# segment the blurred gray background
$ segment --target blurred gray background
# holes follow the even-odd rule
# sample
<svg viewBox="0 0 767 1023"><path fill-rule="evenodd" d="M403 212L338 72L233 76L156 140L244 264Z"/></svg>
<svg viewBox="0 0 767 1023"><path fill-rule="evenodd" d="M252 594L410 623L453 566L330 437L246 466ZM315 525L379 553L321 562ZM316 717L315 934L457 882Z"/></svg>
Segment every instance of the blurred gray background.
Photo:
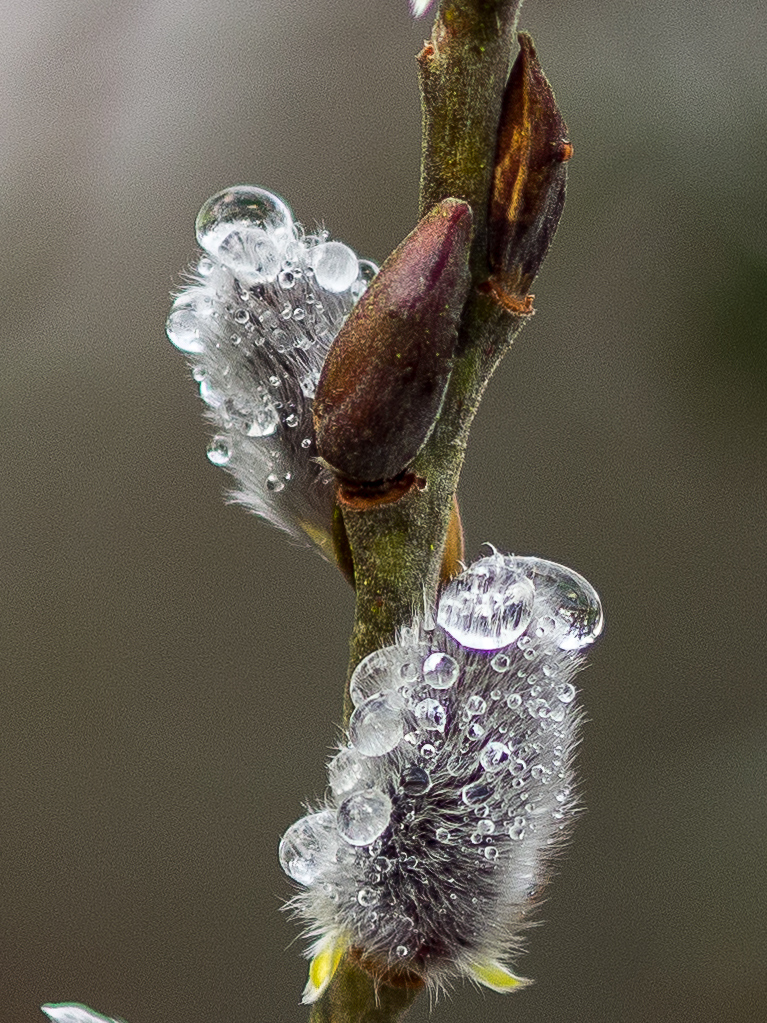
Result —
<svg viewBox="0 0 767 1023"><path fill-rule="evenodd" d="M222 499L227 477L208 463L200 403L181 356L163 337L169 296L193 250L194 215L207 196L235 182L257 183L282 193L305 224L319 221L362 254L380 262L415 223L421 128L414 59L430 23L410 20L405 0L59 2L10 0L0 14L2 264L2 596L0 600L0 1021L36 1023L42 1001L76 999L135 1023L298 1023L305 970L296 928L278 909L291 889L276 861L279 836L324 785L324 764L337 724L353 606L351 592L335 570ZM767 22L761 2L527 0L520 26L532 31L575 143L567 207L554 248L535 289L538 312L493 381L473 432L460 491L470 556L483 542L572 564L600 589L609 623L581 685L589 719L579 759L586 811L519 969L538 983L515 998L462 990L434 1011L433 1020L592 1023L759 1021L767 1017L767 799L766 574ZM424 998L410 1018L423 1023L430 1011Z"/></svg>

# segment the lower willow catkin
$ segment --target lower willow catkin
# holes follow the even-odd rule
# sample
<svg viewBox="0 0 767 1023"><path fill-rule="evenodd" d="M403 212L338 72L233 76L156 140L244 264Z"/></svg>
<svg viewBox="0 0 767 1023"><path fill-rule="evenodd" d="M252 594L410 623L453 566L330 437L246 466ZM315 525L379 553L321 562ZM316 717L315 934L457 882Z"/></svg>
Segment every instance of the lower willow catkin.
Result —
<svg viewBox="0 0 767 1023"><path fill-rule="evenodd" d="M584 664L584 649L602 633L603 618L599 597L587 581L572 570L540 558L505 556L496 552L477 561L442 590L435 615L414 621L394 645L374 652L357 665L349 685L354 708L344 742L328 766L330 795L324 805L289 827L280 844L280 861L286 873L303 887L287 905L305 922L313 959L303 1001L315 1001L327 985L343 951L349 947L375 975L413 974L437 990L461 975L503 992L527 983L510 972L509 960L520 949L520 931L550 870L552 856L567 837L576 809L572 766L580 719L573 679Z"/></svg>

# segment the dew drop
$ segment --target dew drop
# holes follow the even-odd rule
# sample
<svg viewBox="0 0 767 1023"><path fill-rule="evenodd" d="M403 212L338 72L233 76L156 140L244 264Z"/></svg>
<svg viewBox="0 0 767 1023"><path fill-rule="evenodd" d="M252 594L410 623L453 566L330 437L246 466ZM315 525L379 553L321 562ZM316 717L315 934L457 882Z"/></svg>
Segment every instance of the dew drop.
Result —
<svg viewBox="0 0 767 1023"><path fill-rule="evenodd" d="M212 440L207 449L207 457L212 464L220 467L225 466L231 461L232 452L228 438L224 436L216 436Z"/></svg>
<svg viewBox="0 0 767 1023"><path fill-rule="evenodd" d="M459 665L455 659L446 653L435 652L429 655L425 660L422 667L424 681L434 689L443 690L451 688L458 678L460 671Z"/></svg>
<svg viewBox="0 0 767 1023"><path fill-rule="evenodd" d="M357 900L360 905L365 908L374 906L378 904L380 900L380 895L375 889L364 887L366 888L361 888L357 894Z"/></svg>
<svg viewBox="0 0 767 1023"><path fill-rule="evenodd" d="M525 827L522 825L518 825L516 824L509 828L509 836L512 840L519 841L523 839L525 834Z"/></svg>
<svg viewBox="0 0 767 1023"><path fill-rule="evenodd" d="M221 259L221 246L234 234L257 231L267 239L272 238L284 247L293 235L293 220L287 205L277 196L261 188L250 186L234 186L214 195L203 204L196 219L195 228L198 243L213 259Z"/></svg>
<svg viewBox="0 0 767 1023"><path fill-rule="evenodd" d="M393 689L396 683L395 673L401 658L401 649L393 645L374 651L362 660L355 669L350 680L350 697L355 706L359 706L362 702L376 693Z"/></svg>
<svg viewBox="0 0 767 1023"><path fill-rule="evenodd" d="M467 699L464 709L466 714L470 716L484 714L487 708L486 701L481 697L475 694Z"/></svg>
<svg viewBox="0 0 767 1023"><path fill-rule="evenodd" d="M405 770L401 776L400 783L403 792L410 796L423 794L429 791L432 785L432 779L428 772L424 769L413 764Z"/></svg>
<svg viewBox="0 0 767 1023"><path fill-rule="evenodd" d="M339 293L347 290L358 276L359 266L356 254L343 243L332 241L318 245L310 251L310 263L314 270L317 283L321 288L335 293Z"/></svg>
<svg viewBox="0 0 767 1023"><path fill-rule="evenodd" d="M298 417L295 413L291 413L286 417L285 421L285 425L290 428L293 428L297 426L299 421Z"/></svg>
<svg viewBox="0 0 767 1023"><path fill-rule="evenodd" d="M308 438L304 438L301 442L301 447L304 449L308 449L311 445L311 438L306 437Z"/></svg>
<svg viewBox="0 0 767 1023"><path fill-rule="evenodd" d="M204 345L200 335L200 318L197 304L191 297L182 295L174 303L166 323L166 334L173 345L181 351L188 353L201 353L204 349Z"/></svg>
<svg viewBox="0 0 767 1023"><path fill-rule="evenodd" d="M267 476L266 481L266 489L270 492L279 492L283 490L285 486L285 482L273 473Z"/></svg>
<svg viewBox="0 0 767 1023"><path fill-rule="evenodd" d="M408 948L404 945L398 945L395 950L396 955L400 958L405 958L408 954Z"/></svg>
<svg viewBox="0 0 767 1023"><path fill-rule="evenodd" d="M379 790L372 788L349 796L340 805L337 815L338 832L347 843L354 846L368 846L383 833L389 823L392 807L390 798Z"/></svg>
<svg viewBox="0 0 767 1023"><path fill-rule="evenodd" d="M345 796L361 785L365 771L364 765L361 755L355 750L348 748L344 748L332 759L328 767L329 784L336 797Z"/></svg>
<svg viewBox="0 0 767 1023"><path fill-rule="evenodd" d="M251 437L265 437L274 434L279 424L279 418L276 410L270 402L262 401L251 408L246 428L247 435Z"/></svg>
<svg viewBox="0 0 767 1023"><path fill-rule="evenodd" d="M211 408L219 408L224 404L225 400L221 394L213 388L213 386L207 376L203 376L199 384L199 393L202 400Z"/></svg>
<svg viewBox="0 0 767 1023"><path fill-rule="evenodd" d="M349 725L349 737L352 744L362 754L369 757L380 756L391 751L398 745L404 734L403 702L397 693L388 692L375 694L362 702L353 712Z"/></svg>
<svg viewBox="0 0 767 1023"><path fill-rule="evenodd" d="M498 849L494 846L487 846L484 850L484 857L489 861L495 860L498 856Z"/></svg>
<svg viewBox="0 0 767 1023"><path fill-rule="evenodd" d="M426 699L419 702L413 711L420 727L429 730L443 731L446 723L447 717L445 709L438 701L431 699Z"/></svg>
<svg viewBox="0 0 767 1023"><path fill-rule="evenodd" d="M510 664L510 658L504 654L497 654L491 661L491 666L496 672L503 673L509 670Z"/></svg>
<svg viewBox="0 0 767 1023"><path fill-rule="evenodd" d="M442 843L447 843L450 839L450 834L449 830L443 827L441 827L436 829L435 836L437 840Z"/></svg>
<svg viewBox="0 0 767 1023"><path fill-rule="evenodd" d="M466 805L472 807L478 806L486 802L493 793L493 789L482 780L478 780L464 786L461 791L461 798Z"/></svg>
<svg viewBox="0 0 767 1023"><path fill-rule="evenodd" d="M557 689L556 694L559 701L564 704L568 704L572 702L576 695L576 688L570 683L565 683Z"/></svg>
<svg viewBox="0 0 767 1023"><path fill-rule="evenodd" d="M480 754L479 760L483 769L491 773L499 770L508 764L511 754L509 747L504 743L495 741L491 741L484 748Z"/></svg>
<svg viewBox="0 0 767 1023"><path fill-rule="evenodd" d="M596 591L584 577L566 566L535 557L519 557L514 560L534 582L546 604L546 608L541 618L541 625L550 627L552 616L556 623L554 631L560 648L566 650L577 650L594 642L602 633L604 622L601 601Z"/></svg>
<svg viewBox="0 0 767 1023"><path fill-rule="evenodd" d="M521 635L531 620L535 589L532 583L514 563L512 559L494 555L480 560L448 584L440 599L437 612L437 622L458 642L469 649L496 650L509 645Z"/></svg>
<svg viewBox="0 0 767 1023"><path fill-rule="evenodd" d="M330 809L302 817L288 829L280 842L279 857L281 865L286 874L301 884L310 885L333 860L338 842L336 830L336 813Z"/></svg>

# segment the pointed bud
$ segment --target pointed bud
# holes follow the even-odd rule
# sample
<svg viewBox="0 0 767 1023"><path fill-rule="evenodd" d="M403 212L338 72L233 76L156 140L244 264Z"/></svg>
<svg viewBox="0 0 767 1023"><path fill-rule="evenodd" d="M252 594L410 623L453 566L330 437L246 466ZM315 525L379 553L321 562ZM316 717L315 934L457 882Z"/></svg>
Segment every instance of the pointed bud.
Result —
<svg viewBox="0 0 767 1023"><path fill-rule="evenodd" d="M554 95L539 63L531 37L525 33L519 33L520 51L512 68L506 88L498 138L498 146L489 213L489 259L493 271L492 284L496 285L505 304L525 309L528 291L548 251L564 206L567 170L566 163L573 154L567 127L557 107Z"/></svg>
<svg viewBox="0 0 767 1023"><path fill-rule="evenodd" d="M329 351L317 387L313 409L318 453L345 480L367 483L394 479L404 471L428 438L438 415L452 368L459 319L470 287L468 264L472 218L470 207L462 201L448 198L433 208L390 256L339 333Z"/></svg>

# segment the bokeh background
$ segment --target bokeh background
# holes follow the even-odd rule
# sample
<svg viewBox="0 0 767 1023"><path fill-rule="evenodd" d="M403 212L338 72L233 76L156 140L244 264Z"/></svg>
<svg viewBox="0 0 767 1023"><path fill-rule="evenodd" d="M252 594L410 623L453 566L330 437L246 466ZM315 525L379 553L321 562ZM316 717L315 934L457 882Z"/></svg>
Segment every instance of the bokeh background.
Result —
<svg viewBox="0 0 767 1023"><path fill-rule="evenodd" d="M276 862L279 836L324 785L324 763L335 734L353 605L351 592L334 569L221 498L227 478L207 462L200 404L181 357L163 337L170 292L193 251L193 220L204 198L230 184L249 181L283 193L303 222L323 221L335 236L379 263L415 223L421 129L414 57L430 27L410 20L404 0L217 0L216 4L173 0L10 0L0 14L2 265L2 572L0 616L0 1021L34 1023L45 1000L79 1000L135 1023L294 1023L308 1017L297 1001L306 975L294 926L278 909L290 889ZM567 209L549 260L535 287L537 315L493 380L473 432L460 491L470 555L484 542L569 563L587 576L603 595L608 628L581 683L588 720L580 761L586 810L519 969L538 983L514 999L462 989L434 1010L435 1022L754 1023L767 1017L767 799L766 574L767 24L761 2L528 0L520 24L532 32L575 142ZM424 999L410 1017L424 1023L430 1010Z"/></svg>

